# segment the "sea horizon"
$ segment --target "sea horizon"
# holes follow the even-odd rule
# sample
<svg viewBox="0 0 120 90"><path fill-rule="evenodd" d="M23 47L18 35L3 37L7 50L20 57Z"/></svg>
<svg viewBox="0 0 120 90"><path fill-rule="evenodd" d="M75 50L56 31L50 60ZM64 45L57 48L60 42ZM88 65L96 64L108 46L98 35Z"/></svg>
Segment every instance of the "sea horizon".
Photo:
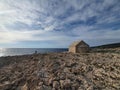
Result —
<svg viewBox="0 0 120 90"><path fill-rule="evenodd" d="M5 56L10 56L21 55L34 54L35 52L39 53L43 53L41 54L46 53L60 52L68 51L68 48L0 48L0 57Z"/></svg>

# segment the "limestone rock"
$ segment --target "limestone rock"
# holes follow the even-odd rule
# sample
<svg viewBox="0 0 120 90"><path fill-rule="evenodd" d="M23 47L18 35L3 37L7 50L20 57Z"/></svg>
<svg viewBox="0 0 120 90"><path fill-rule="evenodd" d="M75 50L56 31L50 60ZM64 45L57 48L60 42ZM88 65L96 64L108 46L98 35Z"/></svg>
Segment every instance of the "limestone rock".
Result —
<svg viewBox="0 0 120 90"><path fill-rule="evenodd" d="M26 82L25 85L20 89L23 90L28 90L28 86Z"/></svg>
<svg viewBox="0 0 120 90"><path fill-rule="evenodd" d="M53 88L57 89L61 86L60 85L58 81L54 81L53 84Z"/></svg>

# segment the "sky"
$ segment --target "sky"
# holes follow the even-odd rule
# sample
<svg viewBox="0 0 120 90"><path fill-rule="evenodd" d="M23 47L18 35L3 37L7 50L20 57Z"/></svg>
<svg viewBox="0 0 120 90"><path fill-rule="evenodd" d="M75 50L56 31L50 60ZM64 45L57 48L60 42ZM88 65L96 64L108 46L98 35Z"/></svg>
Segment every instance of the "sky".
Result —
<svg viewBox="0 0 120 90"><path fill-rule="evenodd" d="M120 0L0 0L0 47L3 48L23 47L24 48L65 48L69 46L73 41L83 40L89 44L90 46L94 46L111 43L115 43L120 42Z"/></svg>

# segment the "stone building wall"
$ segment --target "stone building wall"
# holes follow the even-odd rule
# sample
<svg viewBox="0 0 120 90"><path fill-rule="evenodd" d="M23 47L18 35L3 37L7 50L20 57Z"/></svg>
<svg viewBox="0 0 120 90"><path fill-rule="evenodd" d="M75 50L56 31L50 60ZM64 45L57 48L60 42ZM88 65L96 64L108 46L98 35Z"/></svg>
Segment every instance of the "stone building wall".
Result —
<svg viewBox="0 0 120 90"><path fill-rule="evenodd" d="M76 47L69 47L69 52L77 53L76 52Z"/></svg>

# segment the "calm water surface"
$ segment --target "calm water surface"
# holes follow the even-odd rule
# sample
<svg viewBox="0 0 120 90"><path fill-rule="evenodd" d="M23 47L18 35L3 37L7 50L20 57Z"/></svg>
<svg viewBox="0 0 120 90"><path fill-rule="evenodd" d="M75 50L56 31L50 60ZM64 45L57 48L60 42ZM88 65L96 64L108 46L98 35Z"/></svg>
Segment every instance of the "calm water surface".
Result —
<svg viewBox="0 0 120 90"><path fill-rule="evenodd" d="M36 50L37 52L38 53L44 53L57 52L61 52L68 51L68 49L66 48L0 48L0 56L11 56L18 55L31 54L35 53Z"/></svg>

